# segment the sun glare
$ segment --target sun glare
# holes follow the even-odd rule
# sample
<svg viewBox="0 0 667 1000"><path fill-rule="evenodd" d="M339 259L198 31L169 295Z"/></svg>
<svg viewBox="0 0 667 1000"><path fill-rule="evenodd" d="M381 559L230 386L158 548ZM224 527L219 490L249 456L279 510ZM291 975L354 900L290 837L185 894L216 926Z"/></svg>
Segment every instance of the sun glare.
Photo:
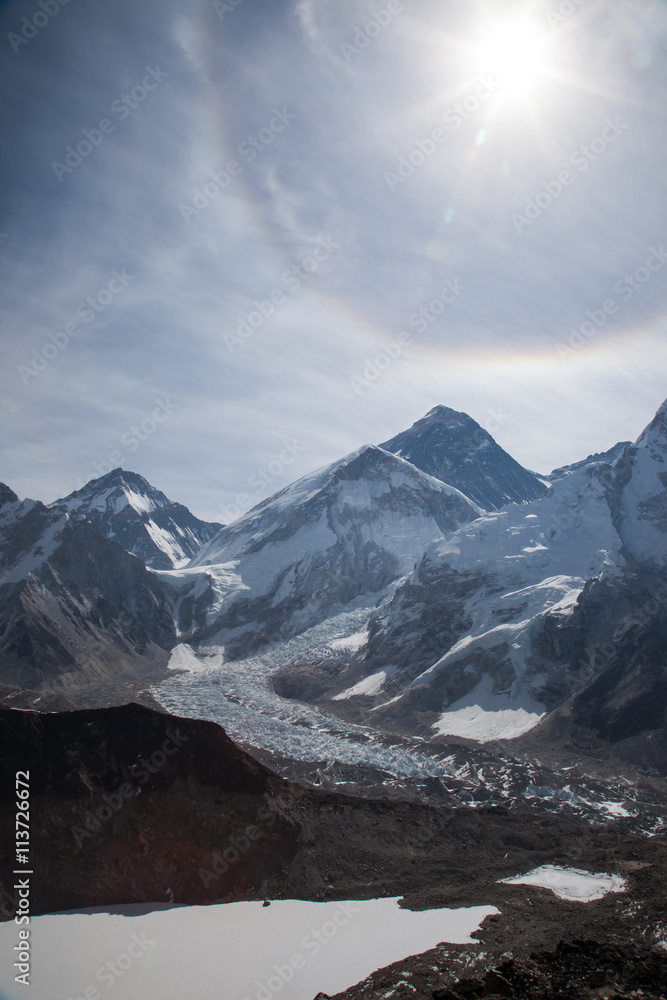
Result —
<svg viewBox="0 0 667 1000"><path fill-rule="evenodd" d="M548 73L548 51L547 36L533 24L525 20L499 21L487 26L476 45L474 52L475 68L479 73L495 74L505 93L517 96L529 96L536 86Z"/></svg>

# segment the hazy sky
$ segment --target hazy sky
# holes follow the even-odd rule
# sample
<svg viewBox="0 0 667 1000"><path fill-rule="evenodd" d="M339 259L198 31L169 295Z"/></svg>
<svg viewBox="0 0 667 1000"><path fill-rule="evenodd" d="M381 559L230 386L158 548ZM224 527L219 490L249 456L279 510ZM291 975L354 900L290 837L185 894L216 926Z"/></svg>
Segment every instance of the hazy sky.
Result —
<svg viewBox="0 0 667 1000"><path fill-rule="evenodd" d="M202 517L221 520L242 493L242 508L365 443L386 440L440 403L471 413L517 460L541 473L638 435L667 395L667 323L666 0L547 0L533 3L463 0L73 0L11 0L0 5L2 128L0 211L3 449L0 477L21 495L51 501L117 464L139 473Z"/></svg>

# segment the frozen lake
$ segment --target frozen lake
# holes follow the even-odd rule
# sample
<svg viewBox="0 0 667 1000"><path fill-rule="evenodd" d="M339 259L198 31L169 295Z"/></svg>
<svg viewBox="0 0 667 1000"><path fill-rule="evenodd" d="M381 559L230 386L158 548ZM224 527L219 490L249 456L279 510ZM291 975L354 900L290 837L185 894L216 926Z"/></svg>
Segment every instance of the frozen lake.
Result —
<svg viewBox="0 0 667 1000"><path fill-rule="evenodd" d="M625 880L618 876L601 873L592 873L582 870L572 869L551 865L546 865L535 869L527 874L501 880L507 884L538 886L551 889L559 898L587 902L602 898L606 893L625 891Z"/></svg>
<svg viewBox="0 0 667 1000"><path fill-rule="evenodd" d="M208 906L161 906L147 913L144 905L40 916L30 920L31 981L29 989L13 981L12 970L19 929L13 922L0 925L1 1000L102 1000L182 1000L186 997L219 997L228 1000L269 1000L278 995L287 1000L312 1000L320 990L330 995L348 988L383 966L434 947L439 942L466 944L486 916L499 912L491 906L413 912L398 907L398 897L372 900L318 903L291 900L275 901L265 908L261 902L243 902Z"/></svg>

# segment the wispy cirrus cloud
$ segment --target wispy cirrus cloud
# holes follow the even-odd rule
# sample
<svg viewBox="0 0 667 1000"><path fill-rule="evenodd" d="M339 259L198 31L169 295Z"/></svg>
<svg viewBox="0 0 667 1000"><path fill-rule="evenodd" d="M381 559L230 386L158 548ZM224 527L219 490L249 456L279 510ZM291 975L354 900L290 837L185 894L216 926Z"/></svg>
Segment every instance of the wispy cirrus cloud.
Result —
<svg viewBox="0 0 667 1000"><path fill-rule="evenodd" d="M69 5L17 54L8 49L1 70L7 127L0 163L1 298L5 438L3 479L20 492L49 499L69 492L75 479L119 449L120 437L166 393L179 404L170 420L123 460L204 517L233 499L255 469L265 467L286 437L308 445L289 469L296 477L370 440L386 440L439 401L469 412L482 423L489 408L509 412L500 442L523 463L543 471L638 433L665 396L665 292L661 281L646 283L569 367L561 364L554 346L644 260L665 229L665 180L657 150L664 148L664 5L595 5L567 28L565 45L553 29L556 61L535 102L473 101L480 71L471 61L475 27L464 4L394 3L389 21L371 4L280 0L241 3L222 21L204 0ZM574 150L593 141L610 115L628 122L627 132L518 235L511 216L551 180ZM75 170L58 181L51 164L100 122L124 93L136 106ZM350 379L405 329L412 345L366 392L354 394ZM224 336L276 288L290 293L237 351L230 352ZM77 317L82 330L26 385L18 372ZM134 277L88 324L76 312L123 267ZM291 291L283 278L324 239L341 247ZM441 314L430 309L446 282L459 279L467 290ZM2 39L33 7L19 0L0 9ZM169 74L145 100L132 101L149 64ZM224 187L213 182L233 161L239 166ZM437 127L447 136L431 154L427 139ZM384 175L400 169L405 176L391 190ZM200 206L186 220L180 205ZM280 130L276 110L291 116Z"/></svg>

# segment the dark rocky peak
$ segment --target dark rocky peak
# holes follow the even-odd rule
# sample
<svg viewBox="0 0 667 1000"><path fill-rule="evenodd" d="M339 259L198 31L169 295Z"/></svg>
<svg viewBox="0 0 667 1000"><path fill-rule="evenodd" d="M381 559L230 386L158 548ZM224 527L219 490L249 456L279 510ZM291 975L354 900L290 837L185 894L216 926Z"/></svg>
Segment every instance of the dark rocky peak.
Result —
<svg viewBox="0 0 667 1000"><path fill-rule="evenodd" d="M0 508L8 504L14 504L19 502L19 498L5 483L0 483Z"/></svg>
<svg viewBox="0 0 667 1000"><path fill-rule="evenodd" d="M485 510L497 509L511 502L523 502L537 498L545 492L545 485L535 474L525 469L497 444L491 435L468 415L439 404L410 428L381 444L382 448L405 459L423 471L458 489Z"/></svg>

